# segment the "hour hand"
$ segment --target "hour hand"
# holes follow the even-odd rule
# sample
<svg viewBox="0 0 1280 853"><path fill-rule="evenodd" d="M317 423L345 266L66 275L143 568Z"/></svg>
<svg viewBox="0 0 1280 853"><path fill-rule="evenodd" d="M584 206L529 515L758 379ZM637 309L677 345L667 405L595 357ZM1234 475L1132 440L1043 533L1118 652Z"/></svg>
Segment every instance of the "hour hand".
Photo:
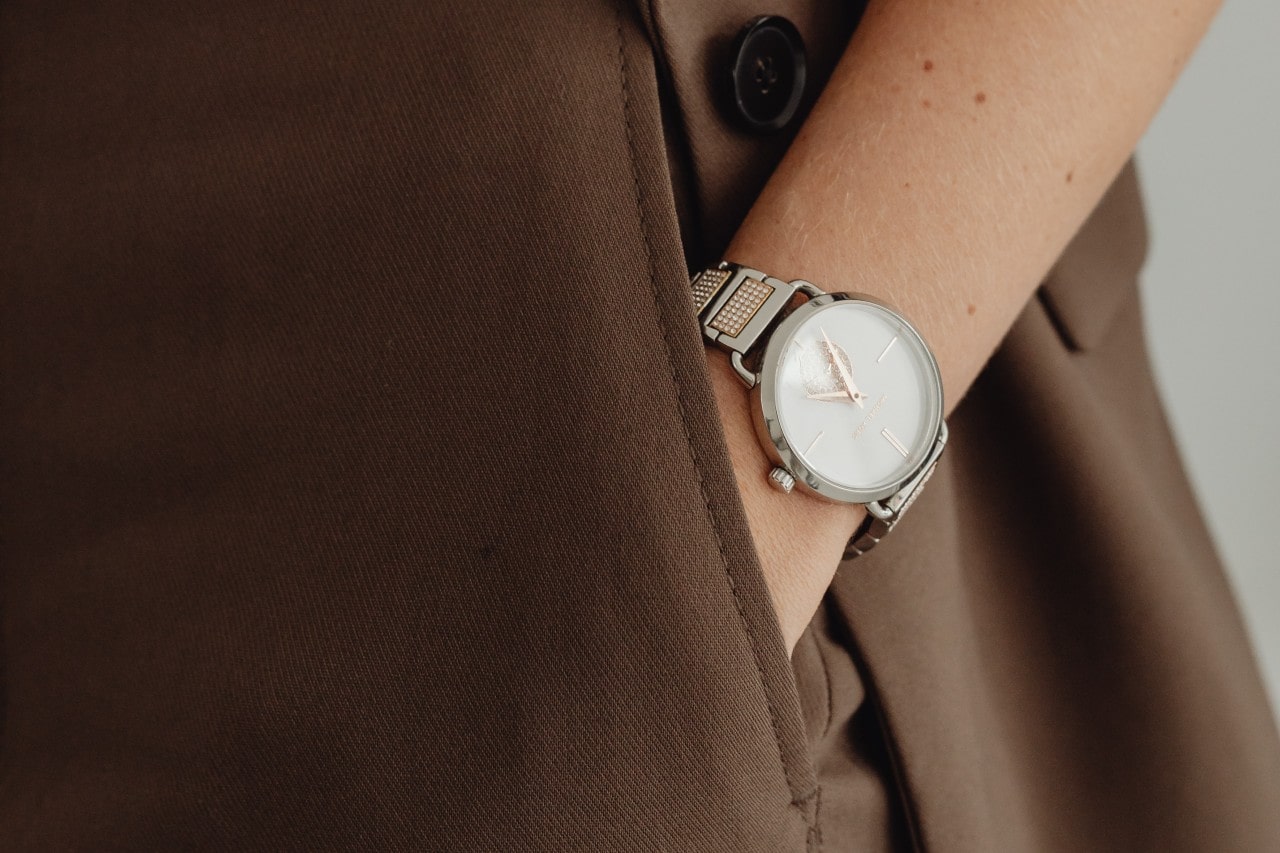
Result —
<svg viewBox="0 0 1280 853"><path fill-rule="evenodd" d="M853 401L863 408L863 403L868 396L855 388L852 398L847 390L831 392L809 393L805 396L809 399L832 401Z"/></svg>

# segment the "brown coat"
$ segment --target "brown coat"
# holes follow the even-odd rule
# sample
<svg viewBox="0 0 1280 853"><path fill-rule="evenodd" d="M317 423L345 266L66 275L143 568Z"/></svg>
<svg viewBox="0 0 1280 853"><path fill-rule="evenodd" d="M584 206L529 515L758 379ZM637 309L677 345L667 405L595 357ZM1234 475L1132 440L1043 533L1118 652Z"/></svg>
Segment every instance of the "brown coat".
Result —
<svg viewBox="0 0 1280 853"><path fill-rule="evenodd" d="M689 271L715 260L790 138L749 136L730 127L707 93L727 39L761 10L790 17L810 48L810 104L848 39L854 16L834 0L777 0L768 10L742 1L383 2L53 4L17 0L0 5L0 554L4 708L0 732L0 850L211 849L826 851L904 847L933 851L1271 851L1280 849L1280 747L1233 602L1180 467L1148 372L1135 285L1144 243L1134 172L1126 170L951 420L952 442L939 472L893 538L842 570L792 662L785 654L731 471L686 288Z"/></svg>

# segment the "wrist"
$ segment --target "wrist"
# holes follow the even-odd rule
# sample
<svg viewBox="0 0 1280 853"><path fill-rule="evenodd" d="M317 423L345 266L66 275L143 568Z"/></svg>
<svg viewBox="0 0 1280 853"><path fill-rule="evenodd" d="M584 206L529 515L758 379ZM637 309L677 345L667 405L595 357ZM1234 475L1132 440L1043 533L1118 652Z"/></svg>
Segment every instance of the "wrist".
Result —
<svg viewBox="0 0 1280 853"><path fill-rule="evenodd" d="M708 367L727 447L754 542L789 652L812 617L839 564L846 545L867 513L862 505L836 503L797 491L787 494L769 485L768 474L773 466L756 435L749 394L723 351L707 348Z"/></svg>

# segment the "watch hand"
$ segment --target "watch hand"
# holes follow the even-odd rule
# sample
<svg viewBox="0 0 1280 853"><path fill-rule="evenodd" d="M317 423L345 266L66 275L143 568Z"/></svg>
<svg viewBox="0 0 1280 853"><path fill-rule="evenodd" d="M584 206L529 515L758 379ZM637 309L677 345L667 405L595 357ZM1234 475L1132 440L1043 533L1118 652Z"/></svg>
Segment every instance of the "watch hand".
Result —
<svg viewBox="0 0 1280 853"><path fill-rule="evenodd" d="M864 408L863 400L865 396L859 392L854 383L850 371L846 369L835 348L824 329L819 327L831 358L848 393L850 400L861 408Z"/></svg>

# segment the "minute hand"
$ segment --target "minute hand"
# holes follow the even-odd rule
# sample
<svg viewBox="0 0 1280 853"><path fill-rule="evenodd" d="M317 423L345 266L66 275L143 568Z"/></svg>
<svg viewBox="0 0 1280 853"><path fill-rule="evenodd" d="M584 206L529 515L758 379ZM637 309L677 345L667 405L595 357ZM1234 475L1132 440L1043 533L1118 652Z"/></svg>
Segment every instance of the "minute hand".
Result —
<svg viewBox="0 0 1280 853"><path fill-rule="evenodd" d="M856 388L850 371L845 367L836 350L825 331L820 327L823 338L827 346L830 357L838 372L849 396L850 400L861 408L865 407L863 401L864 396Z"/></svg>

